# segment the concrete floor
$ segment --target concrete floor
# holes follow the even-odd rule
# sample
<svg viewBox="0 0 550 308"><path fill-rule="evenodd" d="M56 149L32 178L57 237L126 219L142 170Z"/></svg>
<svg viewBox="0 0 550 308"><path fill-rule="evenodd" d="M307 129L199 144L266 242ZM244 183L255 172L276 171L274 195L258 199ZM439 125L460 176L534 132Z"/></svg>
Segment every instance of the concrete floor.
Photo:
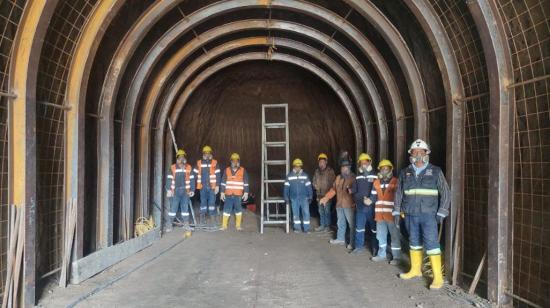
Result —
<svg viewBox="0 0 550 308"><path fill-rule="evenodd" d="M245 230L241 232L232 230L225 232L197 232L190 238L182 241L182 231L178 228L150 247L80 285L63 289L55 288L45 291L39 306L56 307L74 304L79 307L291 307L471 307L466 300L449 296L449 290L431 291L426 288L428 281L421 279L414 281L403 281L396 277L401 270L388 264L374 263L368 260L369 254L361 256L351 256L343 246L329 246L329 234L285 234L281 228L267 228L264 235L257 233L256 216L248 213L245 217ZM82 301L76 301L87 295L91 295Z"/></svg>

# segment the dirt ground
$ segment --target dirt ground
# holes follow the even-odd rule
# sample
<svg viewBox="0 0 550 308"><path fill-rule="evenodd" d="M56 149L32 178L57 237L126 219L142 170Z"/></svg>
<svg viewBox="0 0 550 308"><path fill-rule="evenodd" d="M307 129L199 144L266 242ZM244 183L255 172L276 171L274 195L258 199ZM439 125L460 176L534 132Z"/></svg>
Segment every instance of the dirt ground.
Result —
<svg viewBox="0 0 550 308"><path fill-rule="evenodd" d="M397 276L401 269L386 263L374 263L369 260L370 253L360 256L351 256L343 246L329 246L330 234L285 234L281 228L269 227L262 236L257 231L257 217L249 212L244 218L245 231L238 232L233 229L225 232L195 232L191 238L183 240L182 229L176 229L148 248L79 285L72 285L65 289L54 287L45 288L39 306L44 307L209 307L439 307L459 307L486 306L483 301L464 295L462 291L449 287L436 291L427 290L428 280L402 281Z"/></svg>

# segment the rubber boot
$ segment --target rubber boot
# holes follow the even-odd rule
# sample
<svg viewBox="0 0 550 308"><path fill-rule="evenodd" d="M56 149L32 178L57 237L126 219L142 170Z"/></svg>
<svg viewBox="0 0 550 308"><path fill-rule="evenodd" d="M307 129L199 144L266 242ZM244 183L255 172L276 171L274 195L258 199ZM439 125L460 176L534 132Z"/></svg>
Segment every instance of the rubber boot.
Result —
<svg viewBox="0 0 550 308"><path fill-rule="evenodd" d="M400 274L400 278L406 280L418 277L422 277L421 267L422 265L422 250L411 250L410 252L411 268L409 272L407 273Z"/></svg>
<svg viewBox="0 0 550 308"><path fill-rule="evenodd" d="M439 254L435 255L431 255L429 256L431 265L432 266L433 278L432 284L430 285L430 289L438 289L442 288L444 283L443 279L441 261L441 256L442 255Z"/></svg>
<svg viewBox="0 0 550 308"><path fill-rule="evenodd" d="M222 220L223 218L221 230L224 231L228 229L228 224L230 216L224 214Z"/></svg>
<svg viewBox="0 0 550 308"><path fill-rule="evenodd" d="M236 229L239 231L243 230L242 229L241 225L242 219L242 213L238 213L235 215L236 219Z"/></svg>

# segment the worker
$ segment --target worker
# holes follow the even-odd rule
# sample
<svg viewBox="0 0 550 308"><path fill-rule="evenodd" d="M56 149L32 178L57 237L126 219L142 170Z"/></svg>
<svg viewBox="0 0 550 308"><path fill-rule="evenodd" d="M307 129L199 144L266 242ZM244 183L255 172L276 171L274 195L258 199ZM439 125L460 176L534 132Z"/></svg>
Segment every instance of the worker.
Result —
<svg viewBox="0 0 550 308"><path fill-rule="evenodd" d="M372 167L372 157L366 153L361 153L358 159L358 172L355 178L355 181L351 189L351 192L354 196L354 200L356 204L356 226L355 243L354 248L351 254L358 255L365 253L365 238L369 236L370 242L370 248L372 256L375 256L378 246L376 238L376 223L374 219L374 205L371 199L369 199L374 181L377 177L376 171Z"/></svg>
<svg viewBox="0 0 550 308"><path fill-rule="evenodd" d="M303 225L303 230L305 233L309 233L310 219L309 205L311 201L313 193L309 176L302 170L303 164L301 159L298 158L294 159L292 164L293 170L288 174L284 183L284 199L286 203L291 205L293 217L293 228L295 233L301 233L301 225ZM300 212L302 216L302 221L300 218Z"/></svg>
<svg viewBox="0 0 550 308"><path fill-rule="evenodd" d="M336 176L334 171L328 164L328 156L324 153L318 154L318 168L315 170L312 182L313 187L316 193L317 199L318 209L320 220L319 225L314 231L319 232L330 231L332 202L330 199L322 205L319 201L328 192L333 185Z"/></svg>
<svg viewBox="0 0 550 308"><path fill-rule="evenodd" d="M390 264L395 265L399 265L401 258L401 251L400 232L398 228L395 224L392 215L394 205L395 193L397 186L397 179L393 174L393 164L388 159L384 159L379 162L378 167L379 172L378 177L374 182L370 198L375 207L375 216L378 245L378 254L370 259L377 262L387 260L387 239L389 231L391 242L391 253L392 257Z"/></svg>
<svg viewBox="0 0 550 308"><path fill-rule="evenodd" d="M350 241L346 248L351 249L354 238L354 234L355 220L354 216L355 206L350 190L355 180L355 176L351 171L351 162L346 160L340 160L340 173L336 178L331 188L320 200L320 204L325 204L336 195L337 228L337 233L336 238L329 241L331 244L340 245L346 245L345 238L348 225L350 230Z"/></svg>
<svg viewBox="0 0 550 308"><path fill-rule="evenodd" d="M238 231L242 230L241 226L242 218L242 201L248 201L249 190L248 175L245 169L240 164L240 156L237 152L230 155L230 166L226 168L221 181L220 198L224 203L223 217L222 222L222 230L227 230L230 217L233 209L235 213L235 224Z"/></svg>
<svg viewBox="0 0 550 308"><path fill-rule="evenodd" d="M194 171L196 175L197 184L197 188L200 192L200 221L203 225L206 221L206 215L208 214L211 223L215 223L215 218L217 214L216 203L216 196L219 192L219 188L221 180L220 170L217 161L213 159L212 148L206 144L202 150L202 159L197 161Z"/></svg>
<svg viewBox="0 0 550 308"><path fill-rule="evenodd" d="M392 213L396 226L400 223L401 211L405 216L405 223L409 236L411 268L409 272L399 275L403 279L410 279L423 276L421 270L424 248L429 257L433 274L433 280L429 289L440 289L443 285L443 280L441 262L441 251L438 239L438 223L442 224L449 211L450 203L449 188L443 173L440 168L429 163L430 148L425 141L418 139L411 144L409 151L411 164L402 170L399 175L394 208Z"/></svg>
<svg viewBox="0 0 550 308"><path fill-rule="evenodd" d="M169 218L166 230L167 232L171 232L174 220L179 209L181 209L181 214L185 230L189 232L189 208L190 198L194 196L195 186L195 182L194 180L195 176L192 171L191 165L187 164L186 157L186 153L183 149L179 149L176 154L176 163L171 166L171 171L167 176L166 188L167 192L167 197L170 198L170 209L168 214Z"/></svg>

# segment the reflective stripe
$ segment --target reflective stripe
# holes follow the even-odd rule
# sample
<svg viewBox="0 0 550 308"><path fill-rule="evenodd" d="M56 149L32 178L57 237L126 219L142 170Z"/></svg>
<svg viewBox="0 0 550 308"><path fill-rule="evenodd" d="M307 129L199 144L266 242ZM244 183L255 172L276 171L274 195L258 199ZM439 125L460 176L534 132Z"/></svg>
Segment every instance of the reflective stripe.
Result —
<svg viewBox="0 0 550 308"><path fill-rule="evenodd" d="M298 224L302 222L299 220L294 220L294 224Z"/></svg>
<svg viewBox="0 0 550 308"><path fill-rule="evenodd" d="M386 201L380 200L376 202L376 205L380 204L381 205L389 205L393 206L394 204L394 202L392 201Z"/></svg>
<svg viewBox="0 0 550 308"><path fill-rule="evenodd" d="M399 212L393 211L392 214L392 216L398 216L401 214Z"/></svg>
<svg viewBox="0 0 550 308"><path fill-rule="evenodd" d="M242 215L242 212L238 212L236 213L234 214L238 216Z"/></svg>
<svg viewBox="0 0 550 308"><path fill-rule="evenodd" d="M190 179L194 179L196 177L194 175L190 175Z"/></svg>
<svg viewBox="0 0 550 308"><path fill-rule="evenodd" d="M446 216L440 213L437 213L437 215L442 217L446 217Z"/></svg>
<svg viewBox="0 0 550 308"><path fill-rule="evenodd" d="M226 181L227 184L231 184L244 185L244 182L234 181Z"/></svg>
<svg viewBox="0 0 550 308"><path fill-rule="evenodd" d="M181 173L185 171L182 169L176 169L175 172L177 173Z"/></svg>
<svg viewBox="0 0 550 308"><path fill-rule="evenodd" d="M401 247L391 247L392 250L401 250Z"/></svg>
<svg viewBox="0 0 550 308"><path fill-rule="evenodd" d="M201 167L204 167L202 168L207 167L211 167L211 165L209 164L201 164Z"/></svg>
<svg viewBox="0 0 550 308"><path fill-rule="evenodd" d="M311 185L311 182L308 182L304 185L307 186Z"/></svg>
<svg viewBox="0 0 550 308"><path fill-rule="evenodd" d="M426 253L428 255L437 255L441 254L441 252L440 248L436 248L436 249L427 250Z"/></svg>
<svg viewBox="0 0 550 308"><path fill-rule="evenodd" d="M176 213L170 212L169 211L168 216L172 217L176 216Z"/></svg>
<svg viewBox="0 0 550 308"><path fill-rule="evenodd" d="M415 250L419 250L423 249L423 246L410 246L410 249Z"/></svg>
<svg viewBox="0 0 550 308"><path fill-rule="evenodd" d="M249 184L244 184L244 186L249 186Z"/></svg>
<svg viewBox="0 0 550 308"><path fill-rule="evenodd" d="M227 184L226 189L242 190L243 190L245 189L241 186L232 186L228 185Z"/></svg>
<svg viewBox="0 0 550 308"><path fill-rule="evenodd" d="M369 175L365 177L368 178L374 178L375 179L379 177L376 175Z"/></svg>
<svg viewBox="0 0 550 308"><path fill-rule="evenodd" d="M356 179L365 179L365 176L356 176Z"/></svg>
<svg viewBox="0 0 550 308"><path fill-rule="evenodd" d="M290 186L290 183L286 182L283 184L286 186Z"/></svg>
<svg viewBox="0 0 550 308"><path fill-rule="evenodd" d="M209 207L210 210L214 210L216 208L214 207Z"/></svg>
<svg viewBox="0 0 550 308"><path fill-rule="evenodd" d="M228 213L224 212L223 215L224 216L228 217L229 215L230 217L230 213Z"/></svg>
<svg viewBox="0 0 550 308"><path fill-rule="evenodd" d="M356 229L356 232L365 232L365 229Z"/></svg>
<svg viewBox="0 0 550 308"><path fill-rule="evenodd" d="M214 173L220 173L220 170L218 169L214 171L216 172Z"/></svg>
<svg viewBox="0 0 550 308"><path fill-rule="evenodd" d="M387 184L380 184L381 188L385 188L389 187L389 183Z"/></svg>
<svg viewBox="0 0 550 308"><path fill-rule="evenodd" d="M385 212L390 213L394 210L391 208L375 208L375 212Z"/></svg>
<svg viewBox="0 0 550 308"><path fill-rule="evenodd" d="M189 216L189 213L181 213L182 216Z"/></svg>
<svg viewBox="0 0 550 308"><path fill-rule="evenodd" d="M226 184L225 183L221 183L221 186L226 186Z"/></svg>
<svg viewBox="0 0 550 308"><path fill-rule="evenodd" d="M308 219L307 221L303 221L303 224L310 224L310 222Z"/></svg>
<svg viewBox="0 0 550 308"><path fill-rule="evenodd" d="M298 176L298 179L307 179L307 176Z"/></svg>
<svg viewBox="0 0 550 308"><path fill-rule="evenodd" d="M387 244L380 244L379 247L387 247Z"/></svg>
<svg viewBox="0 0 550 308"><path fill-rule="evenodd" d="M408 189L410 190L405 190L405 195L414 195L433 196L437 196L438 194L438 190L436 189Z"/></svg>
<svg viewBox="0 0 550 308"><path fill-rule="evenodd" d="M168 180L169 179L173 179L173 176L171 175L167 175Z"/></svg>
<svg viewBox="0 0 550 308"><path fill-rule="evenodd" d="M376 195L377 195L377 192L375 191L371 191L371 194Z"/></svg>
<svg viewBox="0 0 550 308"><path fill-rule="evenodd" d="M290 176L292 177L288 177L288 180L295 180L299 177L295 176Z"/></svg>
<svg viewBox="0 0 550 308"><path fill-rule="evenodd" d="M198 170L194 168L193 171L196 173L200 172Z"/></svg>
<svg viewBox="0 0 550 308"><path fill-rule="evenodd" d="M186 189L190 189L190 185L186 185L185 187Z"/></svg>

